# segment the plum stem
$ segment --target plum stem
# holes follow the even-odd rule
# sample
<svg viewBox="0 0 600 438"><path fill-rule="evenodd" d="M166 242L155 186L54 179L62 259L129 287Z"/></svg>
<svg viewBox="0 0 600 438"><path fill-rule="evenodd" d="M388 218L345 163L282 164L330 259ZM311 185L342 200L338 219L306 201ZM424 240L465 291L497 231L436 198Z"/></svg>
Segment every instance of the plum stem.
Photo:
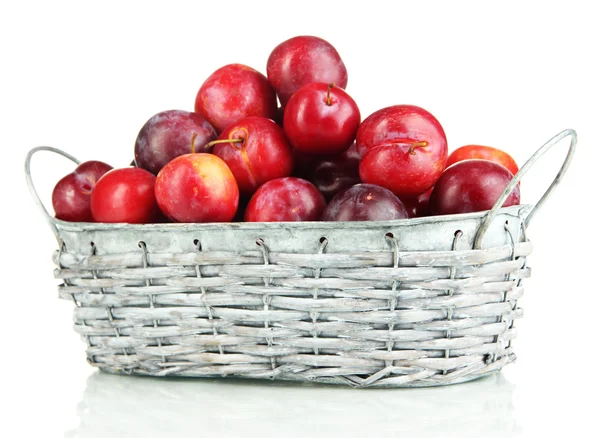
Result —
<svg viewBox="0 0 600 438"><path fill-rule="evenodd" d="M198 134L197 133L193 133L191 140L191 152L192 154L195 153L195 140Z"/></svg>
<svg viewBox="0 0 600 438"><path fill-rule="evenodd" d="M327 90L326 101L325 100L326 105L331 106L332 104L330 94L331 90L335 85L335 83L330 83L328 86Z"/></svg>
<svg viewBox="0 0 600 438"><path fill-rule="evenodd" d="M420 141L422 142L415 142L410 145L409 150L409 154L411 155L415 155L415 148L421 147L425 147L429 144L425 141Z"/></svg>
<svg viewBox="0 0 600 438"><path fill-rule="evenodd" d="M206 144L205 149L207 150L211 148L216 144L227 143L240 143L244 142L244 138L237 138L233 139L220 139L214 140Z"/></svg>

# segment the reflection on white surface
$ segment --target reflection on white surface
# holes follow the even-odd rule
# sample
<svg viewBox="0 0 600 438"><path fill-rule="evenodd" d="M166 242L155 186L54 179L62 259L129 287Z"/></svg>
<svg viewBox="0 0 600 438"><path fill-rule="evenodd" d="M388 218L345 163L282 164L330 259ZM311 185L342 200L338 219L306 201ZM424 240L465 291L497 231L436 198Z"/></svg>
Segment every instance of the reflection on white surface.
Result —
<svg viewBox="0 0 600 438"><path fill-rule="evenodd" d="M394 389L357 389L283 382L222 379L189 379L136 377L112 375L97 371L89 377L82 399L76 408L80 423L76 429L66 432L65 436L82 438L132 436L156 437L197 436L209 434L214 437L269 436L357 436L368 437L378 433L394 432L416 436L434 436L487 437L506 436L519 431L513 408L513 386L501 373L472 382L436 388Z"/></svg>

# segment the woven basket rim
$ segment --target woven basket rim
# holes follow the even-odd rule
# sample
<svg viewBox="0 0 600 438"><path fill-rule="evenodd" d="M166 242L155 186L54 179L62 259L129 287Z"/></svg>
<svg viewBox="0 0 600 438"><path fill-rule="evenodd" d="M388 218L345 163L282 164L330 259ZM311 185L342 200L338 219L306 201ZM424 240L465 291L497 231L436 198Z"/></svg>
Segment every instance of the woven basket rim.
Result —
<svg viewBox="0 0 600 438"><path fill-rule="evenodd" d="M255 230L266 230L279 228L283 225L291 229L301 229L305 230L314 229L336 229L343 228L347 230L358 229L365 229L406 226L429 223L450 222L459 222L468 219L484 218L490 210L475 212L465 213L379 221L356 221L340 222L318 221L292 222L233 222L211 223L163 223L141 224L117 223L70 222L52 218L60 230L71 231L119 230L125 228L139 230L165 229L178 230L187 230L191 229L204 230L218 229ZM520 204L507 207L502 207L496 215L507 214L522 217L534 208L532 204Z"/></svg>

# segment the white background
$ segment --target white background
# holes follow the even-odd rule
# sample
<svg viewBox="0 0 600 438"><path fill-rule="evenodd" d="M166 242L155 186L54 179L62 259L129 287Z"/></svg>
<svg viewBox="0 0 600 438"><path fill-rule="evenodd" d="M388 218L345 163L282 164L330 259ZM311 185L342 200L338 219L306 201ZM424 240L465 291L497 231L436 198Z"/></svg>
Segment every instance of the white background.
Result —
<svg viewBox="0 0 600 438"><path fill-rule="evenodd" d="M598 384L597 322L600 309L596 254L599 245L597 220L598 189L600 73L598 61L600 34L591 2L516 2L316 1L222 1L206 2L63 2L4 2L0 8L0 111L2 256L0 379L3 405L0 436L81 437L152 436L376 436L380 434L404 436L590 436L595 430ZM403 103L420 105L434 114L445 128L451 150L465 143L489 144L509 151L521 165L542 143L566 127L579 132L578 150L569 172L527 231L535 249L528 262L533 269L521 304L526 316L517 322L519 333L514 345L519 360L494 378L443 389L358 391L271 384L254 385L216 381L169 382L102 375L85 363L84 344L72 330L72 303L57 299L51 256L57 244L28 193L22 171L26 151L37 145L55 145L83 160L100 159L117 167L129 164L137 131L152 114L167 109L193 109L195 94L206 77L224 64L240 61L264 72L268 53L284 39L301 34L313 34L329 40L339 51L349 71L348 92L356 99L364 117L384 106ZM522 185L522 202L533 203L553 178L566 151L566 141L527 175ZM33 162L34 178L46 202L56 181L72 168L67 161L46 154Z"/></svg>

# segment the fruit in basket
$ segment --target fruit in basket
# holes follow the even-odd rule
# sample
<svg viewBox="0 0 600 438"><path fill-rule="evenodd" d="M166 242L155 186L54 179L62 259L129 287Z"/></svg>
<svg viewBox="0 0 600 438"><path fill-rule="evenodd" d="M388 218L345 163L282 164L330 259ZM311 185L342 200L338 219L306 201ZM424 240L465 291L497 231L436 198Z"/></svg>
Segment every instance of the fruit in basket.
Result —
<svg viewBox="0 0 600 438"><path fill-rule="evenodd" d="M164 166L156 178L156 200L161 211L170 219L177 222L230 222L234 217L238 208L239 198L239 189L233 174L225 162L215 155L207 153L193 153L177 157Z"/></svg>
<svg viewBox="0 0 600 438"><path fill-rule="evenodd" d="M456 214L489 210L494 205L513 177L512 173L505 167L497 163L486 160L476 159L469 159L457 163L447 168L436 183L430 196L429 207L432 215ZM511 193L503 204L503 207L520 204L520 191L518 185Z"/></svg>
<svg viewBox="0 0 600 438"><path fill-rule="evenodd" d="M276 124L273 120L262 117L247 117L226 128L218 138L219 143L213 144L212 149L213 154L224 160L231 170L237 182L240 192L247 195L254 193L260 185L272 179L290 176L293 170L293 157L292 150L281 127Z"/></svg>
<svg viewBox="0 0 600 438"><path fill-rule="evenodd" d="M315 82L304 86L297 90L289 100L285 109L283 123L285 134L294 148L306 153L316 155L331 155L340 153L349 148L354 141L360 122L360 112L357 104L343 89L332 83Z"/></svg>
<svg viewBox="0 0 600 438"><path fill-rule="evenodd" d="M387 188L401 198L409 198L418 196L431 188L444 170L448 151L445 133L439 121L430 113L424 109L413 105L395 105L378 110L369 116L361 123L357 135L357 147L362 157L359 169L361 180L366 183L375 184Z"/></svg>
<svg viewBox="0 0 600 438"><path fill-rule="evenodd" d="M160 221L160 213L156 202L154 190L156 176L145 169L134 167L126 167L112 170L103 175L98 181L92 191L90 203L93 218L95 222L140 224Z"/></svg>
<svg viewBox="0 0 600 438"><path fill-rule="evenodd" d="M91 206L96 178L87 179L73 174L62 179L52 195L57 217L67 220L99 220L105 222L142 222L167 220L187 222L343 220L385 220L488 209L507 183L506 174L480 164L461 165L474 160L494 164L514 174L519 168L507 152L487 146L467 145L457 149L449 157L445 132L438 120L429 111L414 105L394 105L375 111L362 121L358 105L345 90L348 79L347 70L337 50L323 38L303 35L288 39L275 47L268 57L266 75L244 64L228 64L214 71L201 85L196 95L194 111L170 110L154 114L141 128L135 141L135 167L156 176L154 186L155 210L139 192L140 200L127 200L136 192L128 181L142 175L124 174L111 183L118 188L98 190L97 215ZM518 186L504 205L519 202Z"/></svg>
<svg viewBox="0 0 600 438"><path fill-rule="evenodd" d="M348 81L348 76L346 68L339 54L333 45L321 38L314 36L296 36L281 43L272 50L267 61L267 77L277 94L281 103L285 107L293 94L303 86L314 82L335 83L338 87L345 88Z"/></svg>
<svg viewBox="0 0 600 438"><path fill-rule="evenodd" d="M104 174L113 169L113 167L101 161L87 161L78 165L75 170L62 178L56 183L52 193L52 203L56 218L61 220L75 222L92 222L93 220L90 205L90 200L91 194L97 182Z"/></svg>
<svg viewBox="0 0 600 438"><path fill-rule="evenodd" d="M285 222L314 221L319 220L326 206L326 202L323 196L315 186L304 179L293 177L285 177L272 180L262 185L252 197L245 211L244 221L249 222Z"/></svg>
<svg viewBox="0 0 600 438"><path fill-rule="evenodd" d="M341 153L333 156L321 157L313 157L313 161L304 163L301 168L298 169L298 173L304 175L304 177L315 185L324 195L329 201L338 193L356 184L361 183L358 170L360 158L355 142L348 149Z"/></svg>
<svg viewBox="0 0 600 438"><path fill-rule="evenodd" d="M420 148L427 143L423 142L411 142L407 143L399 142L381 144L368 150L361 159L359 166L359 174L362 182L379 185L388 189L401 198L416 198L433 186L443 171L445 158L443 153L430 153Z"/></svg>
<svg viewBox="0 0 600 438"><path fill-rule="evenodd" d="M243 118L251 116L260 116L276 120L278 110L276 94L266 77L255 69L242 64L229 64L218 69L209 76L201 86L196 96L195 105L195 112L201 115L212 124L219 133L232 124Z"/></svg>
<svg viewBox="0 0 600 438"><path fill-rule="evenodd" d="M409 143L427 142L427 145L421 145L420 148L429 152L447 151L447 145L445 133L439 121L428 111L415 105L394 105L377 110L368 116L361 124L357 133L357 147L362 157L367 150L383 143Z"/></svg>
<svg viewBox="0 0 600 438"><path fill-rule="evenodd" d="M456 149L449 155L446 164L446 168L457 162L469 159L483 159L495 162L504 166L514 175L518 172L519 168L517 164L510 154L500 149L489 146L477 145L465 145Z"/></svg>
<svg viewBox="0 0 600 438"><path fill-rule="evenodd" d="M135 154L135 165L149 171L156 175L162 167L177 156L193 152L202 151L205 145L216 138L217 134L213 126L202 116L193 112L178 110L166 110L153 115L141 128L136 139L134 150Z"/></svg>
<svg viewBox="0 0 600 438"><path fill-rule="evenodd" d="M323 213L322 220L327 221L372 221L402 219L408 217L408 213L402 201L389 190L377 185L360 183L353 186L338 194L332 199Z"/></svg>
<svg viewBox="0 0 600 438"><path fill-rule="evenodd" d="M429 216L429 201L433 188L431 188L426 192L420 195L415 198L406 198L402 199L402 201L407 210L409 218Z"/></svg>

